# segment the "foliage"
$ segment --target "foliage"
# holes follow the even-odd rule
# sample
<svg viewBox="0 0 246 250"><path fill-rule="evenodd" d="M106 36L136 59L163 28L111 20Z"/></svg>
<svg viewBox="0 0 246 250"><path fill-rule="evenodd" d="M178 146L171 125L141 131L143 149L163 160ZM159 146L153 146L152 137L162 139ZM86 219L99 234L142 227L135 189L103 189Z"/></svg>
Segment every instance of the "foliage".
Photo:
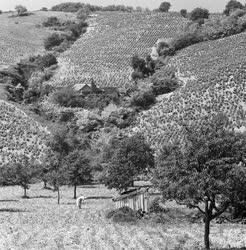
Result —
<svg viewBox="0 0 246 250"><path fill-rule="evenodd" d="M165 212L165 209L160 205L160 201L161 201L160 197L156 197L156 198L153 199L155 200L152 200L149 206L149 213L161 213Z"/></svg>
<svg viewBox="0 0 246 250"><path fill-rule="evenodd" d="M66 161L66 165L64 170L66 177L66 183L70 185L74 186L74 199L76 199L76 187L79 185L90 184L92 180L92 169L90 165L90 155L86 152L77 150L73 150L70 154L69 153L65 160Z"/></svg>
<svg viewBox="0 0 246 250"><path fill-rule="evenodd" d="M137 175L147 173L154 165L154 159L153 152L149 145L145 141L144 137L139 134L130 137L124 138L119 141L118 145L110 145L115 149L111 157L112 158L105 159L108 163L106 169L106 173L104 178L104 182L107 187L111 188L115 188L118 190L127 190L129 186L132 186L132 184Z"/></svg>
<svg viewBox="0 0 246 250"><path fill-rule="evenodd" d="M162 2L159 8L160 11L163 12L168 12L171 6L170 2Z"/></svg>
<svg viewBox="0 0 246 250"><path fill-rule="evenodd" d="M137 212L128 207L121 207L121 208L114 210L109 211L106 215L107 220L108 219L112 219L114 221L112 222L120 223L125 222L127 223L132 222L136 222L138 220L138 216Z"/></svg>
<svg viewBox="0 0 246 250"><path fill-rule="evenodd" d="M229 205L241 200L245 200L245 190L240 187L245 187L246 173L245 157L246 141L246 137L227 130L228 122L227 118L220 114L197 131L194 127L185 126L186 136L183 145L179 142L170 146L164 146L157 162L157 166L155 174L155 182L162 192L163 198L167 200L173 200L186 205L190 208L196 208L203 214L205 225L205 247L209 250L209 228L210 222L228 209Z"/></svg>
<svg viewBox="0 0 246 250"><path fill-rule="evenodd" d="M181 9L180 11L181 17L182 15L185 19L187 17L187 13L188 14L186 9Z"/></svg>
<svg viewBox="0 0 246 250"><path fill-rule="evenodd" d="M209 15L209 11L206 9L200 8L196 8L191 12L190 17L190 18L192 21L196 21L200 19L208 19L210 14Z"/></svg>
<svg viewBox="0 0 246 250"><path fill-rule="evenodd" d="M60 25L59 19L55 16L50 16L52 17L48 17L47 20L44 21L43 24L44 27L50 27L58 25Z"/></svg>
<svg viewBox="0 0 246 250"><path fill-rule="evenodd" d="M230 0L227 4L225 8L224 13L226 15L230 15L231 12L237 9L244 9L244 7L242 3L236 0Z"/></svg>
<svg viewBox="0 0 246 250"><path fill-rule="evenodd" d="M21 16L26 15L27 11L27 8L26 7L21 5L17 5L15 8L15 9L17 12L18 16Z"/></svg>
<svg viewBox="0 0 246 250"><path fill-rule="evenodd" d="M152 105L156 102L156 99L154 94L152 90L146 90L148 91L143 91L139 92L132 97L131 102L131 106L133 106L145 109Z"/></svg>
<svg viewBox="0 0 246 250"><path fill-rule="evenodd" d="M47 7L43 7L42 6L41 11L48 11L48 8Z"/></svg>
<svg viewBox="0 0 246 250"><path fill-rule="evenodd" d="M27 156L23 155L19 158L19 162L17 162L13 164L6 164L3 168L2 177L5 184L10 185L18 185L22 187L24 191L24 195L23 198L27 198L26 190L29 189L29 186L37 175L37 170L33 162L31 162L29 158Z"/></svg>
<svg viewBox="0 0 246 250"><path fill-rule="evenodd" d="M58 46L64 41L64 38L60 35L58 33L54 33L50 35L44 40L44 46L46 50L51 50L53 47Z"/></svg>
<svg viewBox="0 0 246 250"><path fill-rule="evenodd" d="M91 11L87 8L82 8L78 10L77 15L77 19L84 21L86 20L90 12Z"/></svg>

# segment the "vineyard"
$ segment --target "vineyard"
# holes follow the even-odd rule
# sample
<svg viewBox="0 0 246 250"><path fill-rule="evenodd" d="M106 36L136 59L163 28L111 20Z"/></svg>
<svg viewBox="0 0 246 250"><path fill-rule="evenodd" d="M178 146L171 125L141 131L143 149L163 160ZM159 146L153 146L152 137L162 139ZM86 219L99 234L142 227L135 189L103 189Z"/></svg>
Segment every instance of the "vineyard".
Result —
<svg viewBox="0 0 246 250"><path fill-rule="evenodd" d="M20 61L21 58L25 58L31 55L39 54L44 52L43 40L49 35L52 31L48 29L43 29L41 26L43 21L47 19L47 17L52 16L56 16L63 20L75 18L73 14L54 12L40 12L34 12L32 15L24 17L8 17L12 14L8 13L0 14L0 38L1 36L0 45L0 68L3 68L9 65Z"/></svg>
<svg viewBox="0 0 246 250"><path fill-rule="evenodd" d="M131 57L135 54L145 56L150 53L152 48L159 38L169 38L175 36L180 28L187 21L178 14L170 13L163 14L159 13L135 13L106 12L100 13L89 19L90 26L87 33L76 42L69 50L62 54L59 60L61 67L59 72L53 80L54 84L59 86L68 84L73 84L93 78L98 86L113 86L122 87L130 83L131 68L130 63Z"/></svg>
<svg viewBox="0 0 246 250"><path fill-rule="evenodd" d="M3 101L0 101L0 165L7 162L13 162L17 161L19 156L24 154L30 157L34 157L36 159L40 159L45 151L45 147L44 142L47 138L48 134L48 131L30 118L22 111L14 106Z"/></svg>
<svg viewBox="0 0 246 250"><path fill-rule="evenodd" d="M246 58L245 50L246 44L246 34L243 33L238 35L223 39L211 42L207 42L195 45L183 50L170 60L170 64L176 67L180 78L183 82L183 86L172 94L167 96L163 95L157 104L151 110L144 112L139 116L137 125L132 131L140 131L144 133L152 144L157 148L164 143L181 137L182 127L183 122L194 123L199 126L202 118L221 112L227 114L230 119L230 126L240 131L245 131L246 127Z"/></svg>

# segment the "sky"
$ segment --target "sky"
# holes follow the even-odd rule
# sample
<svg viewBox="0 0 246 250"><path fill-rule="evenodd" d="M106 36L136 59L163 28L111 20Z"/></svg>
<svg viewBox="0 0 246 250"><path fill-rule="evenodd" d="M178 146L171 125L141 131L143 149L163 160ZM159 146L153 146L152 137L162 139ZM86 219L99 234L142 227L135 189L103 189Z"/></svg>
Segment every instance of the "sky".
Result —
<svg viewBox="0 0 246 250"><path fill-rule="evenodd" d="M189 11L197 7L201 7L206 8L210 10L210 12L222 12L226 4L230 0L86 0L82 1L78 0L0 0L0 10L6 11L10 10L14 10L14 7L19 4L26 6L28 10L37 10L43 7L47 7L49 8L59 3L64 2L81 2L93 4L103 6L114 4L116 5L121 4L136 7L138 6L145 7L152 9L158 8L161 2L166 1L170 2L173 5L171 10L175 11L179 11L181 9L188 9ZM246 0L241 0L241 3L245 4Z"/></svg>

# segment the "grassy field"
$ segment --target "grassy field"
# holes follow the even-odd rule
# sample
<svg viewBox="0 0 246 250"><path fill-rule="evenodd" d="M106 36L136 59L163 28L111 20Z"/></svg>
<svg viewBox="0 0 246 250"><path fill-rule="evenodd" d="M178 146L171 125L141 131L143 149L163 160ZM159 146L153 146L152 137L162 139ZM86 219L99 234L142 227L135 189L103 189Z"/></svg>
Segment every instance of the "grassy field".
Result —
<svg viewBox="0 0 246 250"><path fill-rule="evenodd" d="M201 249L203 242L203 225L198 223L191 223L187 222L186 215L187 209L180 207L176 207L171 203L168 205L172 212L167 216L167 220L165 224L153 224L145 222L140 222L136 225L130 224L116 224L104 218L105 212L114 206L111 197L117 194L102 186L82 187L78 188L78 194L86 195L89 199L84 203L81 210L77 209L75 202L72 198L73 193L71 188L67 187L63 187L61 193L62 197L61 204L57 206L56 195L53 191L42 189L42 184L34 184L28 191L29 199L21 199L23 191L20 187L4 187L0 189L0 249L92 249ZM246 247L246 226L225 224L220 225L212 224L211 231L212 248L239 247Z"/></svg>
<svg viewBox="0 0 246 250"><path fill-rule="evenodd" d="M29 56L44 52L43 40L53 31L47 28L42 28L42 22L46 20L49 16L56 16L62 20L72 19L75 18L75 15L70 13L54 12L48 11L50 12L35 11L32 15L28 16L20 17L14 17L12 18L10 13L3 13L0 17L0 38L1 36L0 45L0 69L17 62L21 59Z"/></svg>

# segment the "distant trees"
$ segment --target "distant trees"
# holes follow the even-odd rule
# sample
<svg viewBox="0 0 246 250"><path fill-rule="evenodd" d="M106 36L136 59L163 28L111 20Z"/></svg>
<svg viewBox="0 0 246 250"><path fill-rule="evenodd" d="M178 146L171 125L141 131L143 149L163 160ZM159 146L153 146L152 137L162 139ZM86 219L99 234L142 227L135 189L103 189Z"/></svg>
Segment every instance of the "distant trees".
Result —
<svg viewBox="0 0 246 250"><path fill-rule="evenodd" d="M126 190L133 185L134 180L139 174L148 173L154 166L154 157L153 152L149 145L145 140L143 136L137 133L136 135L129 137L124 138L115 143L112 144L112 150L109 149L108 159L107 163L105 167L105 175L103 178L105 185L110 188L115 188L121 191Z"/></svg>
<svg viewBox="0 0 246 250"><path fill-rule="evenodd" d="M159 8L159 11L164 12L168 12L171 6L170 2L162 2Z"/></svg>
<svg viewBox="0 0 246 250"><path fill-rule="evenodd" d="M229 16L231 12L237 9L244 9L244 7L242 3L236 0L230 0L227 4L223 13L228 16L228 14Z"/></svg>
<svg viewBox="0 0 246 250"><path fill-rule="evenodd" d="M180 11L181 17L182 15L185 19L187 16L187 10L185 9L181 9Z"/></svg>
<svg viewBox="0 0 246 250"><path fill-rule="evenodd" d="M47 7L43 7L42 6L41 11L48 11L48 8Z"/></svg>
<svg viewBox="0 0 246 250"><path fill-rule="evenodd" d="M25 6L21 5L17 5L15 8L16 12L17 10L17 15L20 16L22 16L26 14L27 12L27 8Z"/></svg>
<svg viewBox="0 0 246 250"><path fill-rule="evenodd" d="M206 249L210 249L209 237L211 221L222 214L232 205L246 199L246 137L240 134L235 133L226 129L229 120L224 116L220 115L211 121L209 121L198 130L194 127L185 126L184 128L186 135L185 139L183 143L178 142L171 145L164 146L161 153L158 158L155 176L155 183L161 190L164 200L173 200L190 208L198 209L203 216L205 224L204 242Z"/></svg>
<svg viewBox="0 0 246 250"><path fill-rule="evenodd" d="M200 21L200 20L204 22L204 19L208 19L210 14L209 15L209 11L207 9L201 8L196 8L191 12L190 17L190 18L192 21L196 21L196 22Z"/></svg>

